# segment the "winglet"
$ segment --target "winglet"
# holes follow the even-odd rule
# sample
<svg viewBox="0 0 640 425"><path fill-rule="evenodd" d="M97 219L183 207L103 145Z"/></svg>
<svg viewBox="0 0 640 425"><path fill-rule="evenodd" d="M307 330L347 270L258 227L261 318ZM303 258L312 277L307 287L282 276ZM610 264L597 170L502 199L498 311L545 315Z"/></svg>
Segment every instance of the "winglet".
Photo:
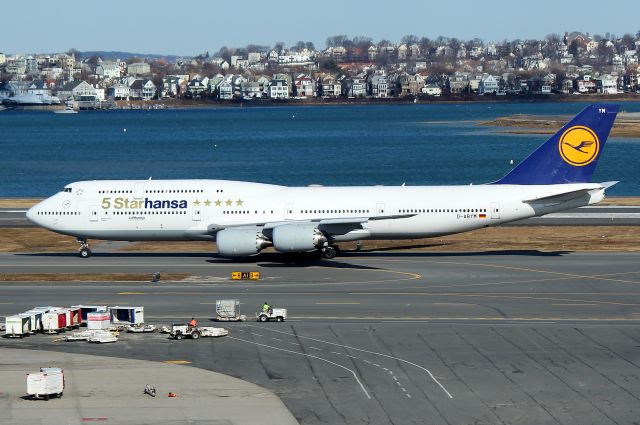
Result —
<svg viewBox="0 0 640 425"><path fill-rule="evenodd" d="M594 104L585 108L575 117L505 176L493 184L540 185L572 183L584 183L589 182L594 171L618 112L620 106L613 104Z"/></svg>

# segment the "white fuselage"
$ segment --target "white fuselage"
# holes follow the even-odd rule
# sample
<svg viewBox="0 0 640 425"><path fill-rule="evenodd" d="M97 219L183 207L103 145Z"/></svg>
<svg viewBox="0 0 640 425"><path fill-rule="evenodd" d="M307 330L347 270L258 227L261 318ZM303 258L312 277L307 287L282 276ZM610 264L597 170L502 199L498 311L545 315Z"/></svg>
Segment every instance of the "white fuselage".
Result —
<svg viewBox="0 0 640 425"><path fill-rule="evenodd" d="M132 180L108 181L77 181L29 210L28 218L37 224L53 231L77 237L113 240L215 240L217 230L230 227L328 219L363 218L362 227L334 237L335 241L370 239L396 239L430 237L467 231L599 202L604 196L604 189L597 183L580 183L556 185L495 185L390 187L386 186L351 187L288 187L256 183L216 180ZM555 197L552 201L534 200L582 191L580 196Z"/></svg>

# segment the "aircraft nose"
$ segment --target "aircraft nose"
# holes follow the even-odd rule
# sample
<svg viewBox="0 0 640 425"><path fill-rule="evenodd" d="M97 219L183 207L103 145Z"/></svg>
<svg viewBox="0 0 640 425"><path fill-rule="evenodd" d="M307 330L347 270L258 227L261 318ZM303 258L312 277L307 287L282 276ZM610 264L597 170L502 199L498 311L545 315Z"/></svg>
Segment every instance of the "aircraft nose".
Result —
<svg viewBox="0 0 640 425"><path fill-rule="evenodd" d="M38 214L37 215L39 208L39 204L37 204L26 211L26 218L35 224L39 225L40 224L37 218Z"/></svg>

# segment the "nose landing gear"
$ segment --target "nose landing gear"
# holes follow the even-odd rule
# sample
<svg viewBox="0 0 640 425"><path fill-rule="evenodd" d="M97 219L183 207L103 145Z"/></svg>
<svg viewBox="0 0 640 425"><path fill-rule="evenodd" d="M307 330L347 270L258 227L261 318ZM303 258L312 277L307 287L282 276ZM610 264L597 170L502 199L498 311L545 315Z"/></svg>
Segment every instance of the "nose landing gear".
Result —
<svg viewBox="0 0 640 425"><path fill-rule="evenodd" d="M79 251L78 252L78 256L81 258L87 258L91 257L92 253L92 252L86 239L82 238L78 238L77 241L80 245Z"/></svg>

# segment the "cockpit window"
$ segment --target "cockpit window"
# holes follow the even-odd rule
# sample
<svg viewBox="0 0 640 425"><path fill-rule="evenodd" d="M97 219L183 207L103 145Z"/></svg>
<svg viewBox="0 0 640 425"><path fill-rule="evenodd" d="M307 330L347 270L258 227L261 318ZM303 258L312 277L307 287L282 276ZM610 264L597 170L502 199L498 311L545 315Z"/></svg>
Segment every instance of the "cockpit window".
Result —
<svg viewBox="0 0 640 425"><path fill-rule="evenodd" d="M72 193L72 188L68 187L65 187L63 190L63 192L70 193Z"/></svg>

